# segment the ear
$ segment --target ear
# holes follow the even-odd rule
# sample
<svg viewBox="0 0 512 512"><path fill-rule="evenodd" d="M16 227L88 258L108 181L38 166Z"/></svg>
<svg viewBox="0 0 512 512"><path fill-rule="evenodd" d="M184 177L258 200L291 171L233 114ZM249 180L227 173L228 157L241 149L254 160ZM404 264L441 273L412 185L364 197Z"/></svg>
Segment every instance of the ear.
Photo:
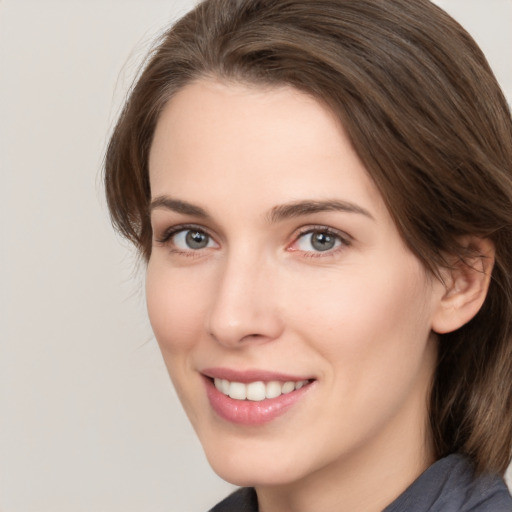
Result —
<svg viewBox="0 0 512 512"><path fill-rule="evenodd" d="M437 306L432 319L432 331L441 334L455 331L471 320L478 312L483 304L486 297L494 264L495 250L494 244L488 239L469 237L463 241L463 245L475 255L464 259L459 258L447 269L443 272L444 282L444 292Z"/></svg>

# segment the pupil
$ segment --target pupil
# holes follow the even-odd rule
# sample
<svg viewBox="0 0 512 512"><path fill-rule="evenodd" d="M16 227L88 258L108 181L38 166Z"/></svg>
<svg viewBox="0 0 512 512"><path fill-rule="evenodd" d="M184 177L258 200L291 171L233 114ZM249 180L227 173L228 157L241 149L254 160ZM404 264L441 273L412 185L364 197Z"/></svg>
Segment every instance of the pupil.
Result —
<svg viewBox="0 0 512 512"><path fill-rule="evenodd" d="M193 249L200 249L206 247L208 243L207 235L201 232L197 231L189 231L186 236L186 242L189 247Z"/></svg>
<svg viewBox="0 0 512 512"><path fill-rule="evenodd" d="M321 251L325 251L333 248L335 244L335 238L327 233L314 233L312 237L312 242L311 240L312 245L316 250Z"/></svg>

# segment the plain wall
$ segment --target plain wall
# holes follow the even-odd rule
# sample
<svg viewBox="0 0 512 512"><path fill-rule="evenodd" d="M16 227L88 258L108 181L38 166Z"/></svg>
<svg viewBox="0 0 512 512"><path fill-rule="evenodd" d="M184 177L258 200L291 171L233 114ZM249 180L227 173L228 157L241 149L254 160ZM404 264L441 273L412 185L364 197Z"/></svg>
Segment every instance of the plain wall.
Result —
<svg viewBox="0 0 512 512"><path fill-rule="evenodd" d="M146 318L143 296L143 271L135 272L133 252L112 231L104 203L101 182L101 165L108 134L133 76L151 40L170 21L192 6L193 0L0 0L0 241L0 512L132 512L197 512L206 510L233 488L213 474L175 396ZM438 0L442 5L468 28L486 52L510 100L512 96L512 0Z"/></svg>

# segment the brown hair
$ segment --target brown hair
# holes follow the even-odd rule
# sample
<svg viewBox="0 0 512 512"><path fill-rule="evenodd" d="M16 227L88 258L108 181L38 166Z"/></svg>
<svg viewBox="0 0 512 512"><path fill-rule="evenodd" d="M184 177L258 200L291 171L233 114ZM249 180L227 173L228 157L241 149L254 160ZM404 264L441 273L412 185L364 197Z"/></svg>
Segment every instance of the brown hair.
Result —
<svg viewBox="0 0 512 512"><path fill-rule="evenodd" d="M466 234L491 239L496 247L496 259L488 295L480 312L466 325L454 332L440 336L438 364L431 393L430 416L437 457L456 451L472 457L478 471L504 472L511 458L512 442L512 126L509 108L483 54L465 30L438 7L424 0L206 0L185 16L163 36L134 87L112 135L106 156L106 193L113 222L120 232L133 242L146 260L150 258L152 234L148 210L150 195L148 155L159 113L172 95L191 81L210 76L268 86L288 84L324 101L341 120L355 148L380 191L407 245L434 275L445 263L443 255L469 256L459 242Z"/></svg>

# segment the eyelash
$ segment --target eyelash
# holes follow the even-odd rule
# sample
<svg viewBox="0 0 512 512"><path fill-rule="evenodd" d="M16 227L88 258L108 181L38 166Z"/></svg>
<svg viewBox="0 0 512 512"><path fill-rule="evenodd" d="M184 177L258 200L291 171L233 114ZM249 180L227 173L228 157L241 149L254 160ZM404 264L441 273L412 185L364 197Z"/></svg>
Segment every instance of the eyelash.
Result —
<svg viewBox="0 0 512 512"><path fill-rule="evenodd" d="M294 252L302 252L302 256L308 258L319 258L332 256L345 249L351 245L352 241L351 237L345 233L323 225L318 225L316 226L310 226L300 229L297 235L295 236L293 242L288 247L298 243L300 239L306 235L315 233L327 235L336 239L340 244L336 247L322 251L302 251L299 249L288 249Z"/></svg>
<svg viewBox="0 0 512 512"><path fill-rule="evenodd" d="M182 231L193 230L203 232L207 234L204 229L194 225L179 225L168 228L164 231L160 237L156 239L156 242L163 244L167 243L174 235Z"/></svg>
<svg viewBox="0 0 512 512"><path fill-rule="evenodd" d="M310 226L302 228L293 239L292 243L288 244L287 249L292 252L302 252L302 256L309 258L326 257L331 256L351 245L352 241L351 237L347 234L322 225ZM292 245L297 244L304 236L315 233L324 234L328 236L333 237L341 243L336 247L322 251L305 251L298 249L289 249ZM214 238L202 227L192 224L184 224L168 228L156 241L159 245L168 245L172 238L180 232L193 231L206 235L209 239L214 240ZM201 249L182 250L175 247L170 247L171 252L187 256L199 256Z"/></svg>
<svg viewBox="0 0 512 512"><path fill-rule="evenodd" d="M168 245L172 238L180 232L193 231L206 235L209 239L214 240L212 236L203 228L197 225L191 224L184 224L182 225L173 226L164 231L164 233L158 238L156 240L157 243L163 245ZM174 246L170 246L170 251L177 254L187 256L199 256L200 250L195 250L191 249L187 251L178 248Z"/></svg>

